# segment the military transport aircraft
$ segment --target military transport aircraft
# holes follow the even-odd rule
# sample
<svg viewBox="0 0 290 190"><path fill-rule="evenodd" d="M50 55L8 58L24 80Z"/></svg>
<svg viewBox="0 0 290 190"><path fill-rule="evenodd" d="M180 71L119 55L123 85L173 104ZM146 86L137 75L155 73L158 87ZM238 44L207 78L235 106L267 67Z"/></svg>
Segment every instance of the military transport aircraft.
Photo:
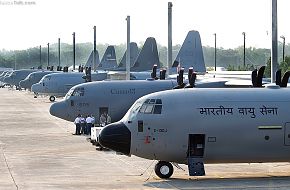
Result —
<svg viewBox="0 0 290 190"><path fill-rule="evenodd" d="M146 159L159 160L155 167L155 173L161 178L169 178L173 173L173 167L171 163L175 163L188 164L189 176L200 176L205 175L204 163L250 163L273 162L289 162L290 156L290 123L289 119L290 95L290 88L282 88L277 85L270 85L263 88L241 88L233 89L225 88L219 89L215 88L211 89L200 88L188 89L171 90L153 93L142 97L136 101L121 120L115 123L110 124L103 128L99 137L99 142L102 146L127 155L135 155Z"/></svg>
<svg viewBox="0 0 290 190"><path fill-rule="evenodd" d="M29 74L40 70L30 69L22 69L20 70L14 70L9 76L5 77L3 82L7 83L13 86L16 86L16 89L19 89L19 82L27 77Z"/></svg>
<svg viewBox="0 0 290 190"><path fill-rule="evenodd" d="M40 81L42 77L48 74L50 74L60 72L60 71L43 70L39 71L37 71L29 74L26 78L20 81L19 84L20 88L28 89L31 90L31 86L36 83Z"/></svg>
<svg viewBox="0 0 290 190"><path fill-rule="evenodd" d="M84 73L68 73L64 74L56 73L54 74L50 74L43 77L40 82L33 85L31 90L36 93L41 94L49 95L50 101L54 101L56 97L64 96L68 92L71 87L85 82ZM150 70L146 68L152 68L155 63L151 61L157 59L154 55L158 56L158 51L156 54L157 49L156 41L151 38L148 38L138 56L137 60L132 68L136 71L143 71L143 69ZM105 57L102 62L102 68L109 68L104 64L109 63L111 66L114 61L115 55L111 55L113 51L106 51L103 57ZM108 71L102 71L93 72L91 73L92 81L98 81L102 80L107 79ZM133 79L144 79L148 78L148 74L143 75L142 73L137 73L133 76L131 73ZM160 64L159 59L157 56L158 64ZM152 50L152 47L156 47ZM151 51L148 51L149 47ZM120 70L115 72L121 72Z"/></svg>

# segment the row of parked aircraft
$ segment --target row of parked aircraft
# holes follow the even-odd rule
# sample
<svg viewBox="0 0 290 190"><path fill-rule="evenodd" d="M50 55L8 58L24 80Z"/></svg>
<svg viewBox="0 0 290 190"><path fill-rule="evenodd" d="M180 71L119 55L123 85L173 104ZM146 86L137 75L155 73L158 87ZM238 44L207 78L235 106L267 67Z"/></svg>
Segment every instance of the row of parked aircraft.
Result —
<svg viewBox="0 0 290 190"><path fill-rule="evenodd" d="M206 73L200 37L198 31L190 31L187 36L172 66L172 71L182 65L182 67L176 75L166 78L165 73L160 67L156 43L154 38L148 38L140 52L132 55L131 60L131 79L141 79L128 81L120 80L105 80L111 75L124 75L124 61L117 66L109 67L102 65L103 69L90 73L90 69L86 69L86 72L58 73L50 73L46 75L37 83L32 85L31 90L36 93L45 93L51 96L58 96L57 92L61 92L66 95L64 99L51 105L50 113L56 117L70 121L74 120L78 114L87 115L92 113L98 124L101 113L106 112L111 116L112 123L103 128L99 136L99 142L102 146L129 156L134 155L148 159L159 160L155 167L155 173L162 178L169 178L174 173L172 164L178 167L178 163L187 164L190 176L198 176L205 175L204 163L268 162L289 161L290 155L290 121L286 111L290 105L290 91L287 87L289 76L288 71L282 78L281 71L277 72L276 84L270 84L263 88L268 81L263 79L264 66L250 74L242 75L238 72L234 75L213 76ZM87 65L92 66L93 61L90 57ZM74 78L80 78L79 82L74 82ZM182 76L188 70L187 77ZM153 66L153 72L149 71ZM79 71L83 71L80 66Z"/></svg>

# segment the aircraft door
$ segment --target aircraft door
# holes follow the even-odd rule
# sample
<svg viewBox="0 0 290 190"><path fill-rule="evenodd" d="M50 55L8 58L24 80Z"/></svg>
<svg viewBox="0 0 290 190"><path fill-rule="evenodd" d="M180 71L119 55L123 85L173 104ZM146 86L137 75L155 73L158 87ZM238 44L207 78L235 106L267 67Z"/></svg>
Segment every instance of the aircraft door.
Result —
<svg viewBox="0 0 290 190"><path fill-rule="evenodd" d="M290 146L290 123L285 123L284 134L284 145L286 146Z"/></svg>
<svg viewBox="0 0 290 190"><path fill-rule="evenodd" d="M205 134L189 134L188 151L188 157L203 157L204 153L205 143Z"/></svg>

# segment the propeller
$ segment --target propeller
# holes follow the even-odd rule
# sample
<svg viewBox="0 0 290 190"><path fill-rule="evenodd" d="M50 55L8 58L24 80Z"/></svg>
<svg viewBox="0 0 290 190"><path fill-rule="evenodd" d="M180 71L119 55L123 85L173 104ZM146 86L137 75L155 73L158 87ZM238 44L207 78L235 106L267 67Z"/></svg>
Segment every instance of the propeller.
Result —
<svg viewBox="0 0 290 190"><path fill-rule="evenodd" d="M61 71L62 69L62 67L61 66L57 66L57 71Z"/></svg>
<svg viewBox="0 0 290 190"><path fill-rule="evenodd" d="M92 82L91 75L91 67L86 67L85 70L85 76L81 77L86 80L84 81L86 82Z"/></svg>
<svg viewBox="0 0 290 190"><path fill-rule="evenodd" d="M279 85L281 87L287 87L288 82L290 75L290 71L285 72L282 78L281 69L280 69L276 71L276 82L275 80L276 85Z"/></svg>
<svg viewBox="0 0 290 190"><path fill-rule="evenodd" d="M261 66L257 72L257 70L256 68L253 72L252 70L252 83L253 87L262 87L262 81L265 69L265 66Z"/></svg>
<svg viewBox="0 0 290 190"><path fill-rule="evenodd" d="M181 68L179 72L179 75L177 77L177 86L176 86L172 89L177 89L184 88L186 84L182 82L184 81L183 80L184 68Z"/></svg>
<svg viewBox="0 0 290 190"><path fill-rule="evenodd" d="M281 69L280 69L276 71L276 82L275 80L276 85L282 86L281 85L282 76Z"/></svg>
<svg viewBox="0 0 290 190"><path fill-rule="evenodd" d="M188 78L189 84L186 85L185 88L191 88L195 87L196 73L193 72L193 67L190 67L188 73Z"/></svg>
<svg viewBox="0 0 290 190"><path fill-rule="evenodd" d="M161 71L160 69L160 80L165 80L166 74L166 69L162 69Z"/></svg>
<svg viewBox="0 0 290 190"><path fill-rule="evenodd" d="M288 72L284 72L286 73L284 74L281 82L280 87L287 87L287 85L290 75L290 71L286 71Z"/></svg>
<svg viewBox="0 0 290 190"><path fill-rule="evenodd" d="M78 69L78 72L83 72L83 66L80 65Z"/></svg>
<svg viewBox="0 0 290 190"><path fill-rule="evenodd" d="M157 77L157 66L155 63L152 69L151 75L151 79L152 78L155 80L159 79Z"/></svg>
<svg viewBox="0 0 290 190"><path fill-rule="evenodd" d="M63 68L63 72L68 72L68 67L66 66L64 67Z"/></svg>

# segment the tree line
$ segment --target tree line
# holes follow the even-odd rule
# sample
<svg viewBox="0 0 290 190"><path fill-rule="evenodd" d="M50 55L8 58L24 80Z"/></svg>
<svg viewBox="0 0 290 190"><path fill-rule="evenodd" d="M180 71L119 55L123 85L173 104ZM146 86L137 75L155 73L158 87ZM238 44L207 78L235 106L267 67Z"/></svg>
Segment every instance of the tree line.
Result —
<svg viewBox="0 0 290 190"><path fill-rule="evenodd" d="M234 49L217 48L216 52L217 52L216 62L218 67L224 67L229 70L252 70L268 63L271 53L270 49L249 47L246 48L246 53L245 66L243 62L243 45ZM0 50L0 67L8 67L13 68L16 66L17 69L37 67L41 65L44 69L47 65L47 58L48 56L47 47L42 47L41 56L41 62L40 59L40 51L38 46L24 50ZM76 46L76 65L85 64L93 48L93 43L78 43ZM71 66L73 63L73 48L71 44L61 43L61 66ZM206 67L213 67L215 60L215 48L204 45L203 50ZM58 44L51 44L49 51L49 55L50 65L58 65ZM167 61L167 47L158 44L159 57L162 65L165 65ZM117 61L119 63L126 49L126 44L120 44L115 46ZM100 59L101 59L106 49L109 44L98 44L97 47ZM282 44L279 42L278 49L278 58L279 62L282 62ZM180 44L173 46L173 58L175 58L181 46ZM280 64L282 68L290 68L289 58L288 56L285 62ZM285 56L290 55L290 44L285 45ZM141 42L137 45L141 48L145 42Z"/></svg>

